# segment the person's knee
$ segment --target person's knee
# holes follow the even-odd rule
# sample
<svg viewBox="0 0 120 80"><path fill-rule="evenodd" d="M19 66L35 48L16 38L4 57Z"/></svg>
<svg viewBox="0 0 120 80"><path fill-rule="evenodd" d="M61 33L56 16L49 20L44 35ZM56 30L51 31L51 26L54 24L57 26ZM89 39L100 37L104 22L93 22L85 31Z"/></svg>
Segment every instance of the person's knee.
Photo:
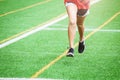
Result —
<svg viewBox="0 0 120 80"><path fill-rule="evenodd" d="M74 20L70 20L69 23L69 25L75 26L76 25L76 21Z"/></svg>
<svg viewBox="0 0 120 80"><path fill-rule="evenodd" d="M82 24L77 24L78 27L84 27L84 25Z"/></svg>
<svg viewBox="0 0 120 80"><path fill-rule="evenodd" d="M80 27L84 27L84 21L85 17L81 17L77 16L77 26Z"/></svg>

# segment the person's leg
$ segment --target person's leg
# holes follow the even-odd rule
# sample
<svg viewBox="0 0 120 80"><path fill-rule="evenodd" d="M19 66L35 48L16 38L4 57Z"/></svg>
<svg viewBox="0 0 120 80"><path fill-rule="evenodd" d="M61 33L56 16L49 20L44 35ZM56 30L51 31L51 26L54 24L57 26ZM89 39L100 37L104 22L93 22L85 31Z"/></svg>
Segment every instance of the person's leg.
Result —
<svg viewBox="0 0 120 80"><path fill-rule="evenodd" d="M77 13L77 25L79 33L79 38L80 42L79 40L78 51L79 53L83 53L83 52L85 48L84 34L84 22L86 15L90 14L89 13L89 10L87 9L79 9Z"/></svg>
<svg viewBox="0 0 120 80"><path fill-rule="evenodd" d="M78 51L79 53L83 53L84 49L85 49L84 36L84 23L85 17L83 17L77 16L77 23L79 34L79 36L80 40L79 38L80 42L79 40Z"/></svg>
<svg viewBox="0 0 120 80"><path fill-rule="evenodd" d="M68 29L68 34L69 42L69 46L70 48L74 48L74 40L76 32L76 28L77 16L77 6L76 5L72 3L72 5L70 5L66 6L66 8L68 15L69 20Z"/></svg>
<svg viewBox="0 0 120 80"><path fill-rule="evenodd" d="M85 17L83 17L77 16L77 23L78 31L80 36L79 37L80 42L84 41L84 23Z"/></svg>
<svg viewBox="0 0 120 80"><path fill-rule="evenodd" d="M68 3L66 4L66 8L68 15L69 20L68 29L68 33L69 43L69 47L70 47L68 52L66 56L69 57L73 57L74 55L74 40L76 32L76 28L77 18L77 6L73 3Z"/></svg>
<svg viewBox="0 0 120 80"><path fill-rule="evenodd" d="M77 25L80 37L78 38L80 38L80 42L84 41L84 21L86 17L89 13L89 9L79 9L77 13Z"/></svg>

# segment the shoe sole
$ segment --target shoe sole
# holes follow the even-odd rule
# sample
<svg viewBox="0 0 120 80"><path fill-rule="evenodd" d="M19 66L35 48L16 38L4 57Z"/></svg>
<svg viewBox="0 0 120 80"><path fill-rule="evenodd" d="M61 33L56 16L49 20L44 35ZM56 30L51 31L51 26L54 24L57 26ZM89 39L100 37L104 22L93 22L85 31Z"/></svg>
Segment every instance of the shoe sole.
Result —
<svg viewBox="0 0 120 80"><path fill-rule="evenodd" d="M69 53L65 56L68 57L74 57L74 54L73 53Z"/></svg>

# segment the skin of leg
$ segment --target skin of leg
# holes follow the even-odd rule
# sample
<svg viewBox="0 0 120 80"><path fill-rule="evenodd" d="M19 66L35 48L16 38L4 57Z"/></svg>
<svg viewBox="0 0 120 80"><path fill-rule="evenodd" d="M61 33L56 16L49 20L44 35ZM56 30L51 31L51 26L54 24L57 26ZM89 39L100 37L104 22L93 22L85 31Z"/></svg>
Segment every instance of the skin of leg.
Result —
<svg viewBox="0 0 120 80"><path fill-rule="evenodd" d="M76 32L76 28L77 18L77 6L75 4L71 4L73 5L66 6L66 8L68 15L69 20L68 29L68 34L69 42L69 46L70 48L74 48L74 40Z"/></svg>
<svg viewBox="0 0 120 80"><path fill-rule="evenodd" d="M84 23L85 17L83 17L77 16L77 25L80 38L80 42L84 41Z"/></svg>

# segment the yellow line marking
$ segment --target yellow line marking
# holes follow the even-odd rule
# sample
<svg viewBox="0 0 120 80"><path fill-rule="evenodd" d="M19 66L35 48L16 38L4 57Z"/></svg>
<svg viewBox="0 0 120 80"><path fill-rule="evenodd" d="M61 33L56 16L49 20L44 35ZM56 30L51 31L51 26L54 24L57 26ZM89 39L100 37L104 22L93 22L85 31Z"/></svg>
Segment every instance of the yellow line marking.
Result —
<svg viewBox="0 0 120 80"><path fill-rule="evenodd" d="M67 12L63 13L56 17L50 20L45 22L32 27L32 28L29 29L24 31L12 36L0 41L0 45L1 44L8 41L21 35L33 30L39 27L49 23L67 14L65 13Z"/></svg>
<svg viewBox="0 0 120 80"><path fill-rule="evenodd" d="M35 4L28 6L26 6L26 7L15 10L9 12L3 13L5 14L0 14L0 17L4 16L17 12L21 11L34 7L48 2L52 0L46 0L42 2L39 2Z"/></svg>
<svg viewBox="0 0 120 80"><path fill-rule="evenodd" d="M31 78L36 78L41 74L47 69L54 64L63 57L65 56L68 50L68 48L66 51L52 61L41 69L37 72L34 74L33 74ZM90 33L85 37L85 40L92 36L92 35L102 28L109 23L115 18L119 15L120 15L120 12L119 12L114 15L104 23L101 25L96 29ZM76 47L78 46L78 43L77 43L73 46Z"/></svg>
<svg viewBox="0 0 120 80"><path fill-rule="evenodd" d="M86 35L85 40L95 33L96 32L102 28L109 23L115 18L119 15L120 15L120 12L119 12L114 15L108 20L103 24L96 29L87 36Z"/></svg>
<svg viewBox="0 0 120 80"><path fill-rule="evenodd" d="M31 78L36 78L41 74L52 65L62 58L63 57L65 56L68 51L67 49L65 52L56 58L48 64L41 69L32 76Z"/></svg>

